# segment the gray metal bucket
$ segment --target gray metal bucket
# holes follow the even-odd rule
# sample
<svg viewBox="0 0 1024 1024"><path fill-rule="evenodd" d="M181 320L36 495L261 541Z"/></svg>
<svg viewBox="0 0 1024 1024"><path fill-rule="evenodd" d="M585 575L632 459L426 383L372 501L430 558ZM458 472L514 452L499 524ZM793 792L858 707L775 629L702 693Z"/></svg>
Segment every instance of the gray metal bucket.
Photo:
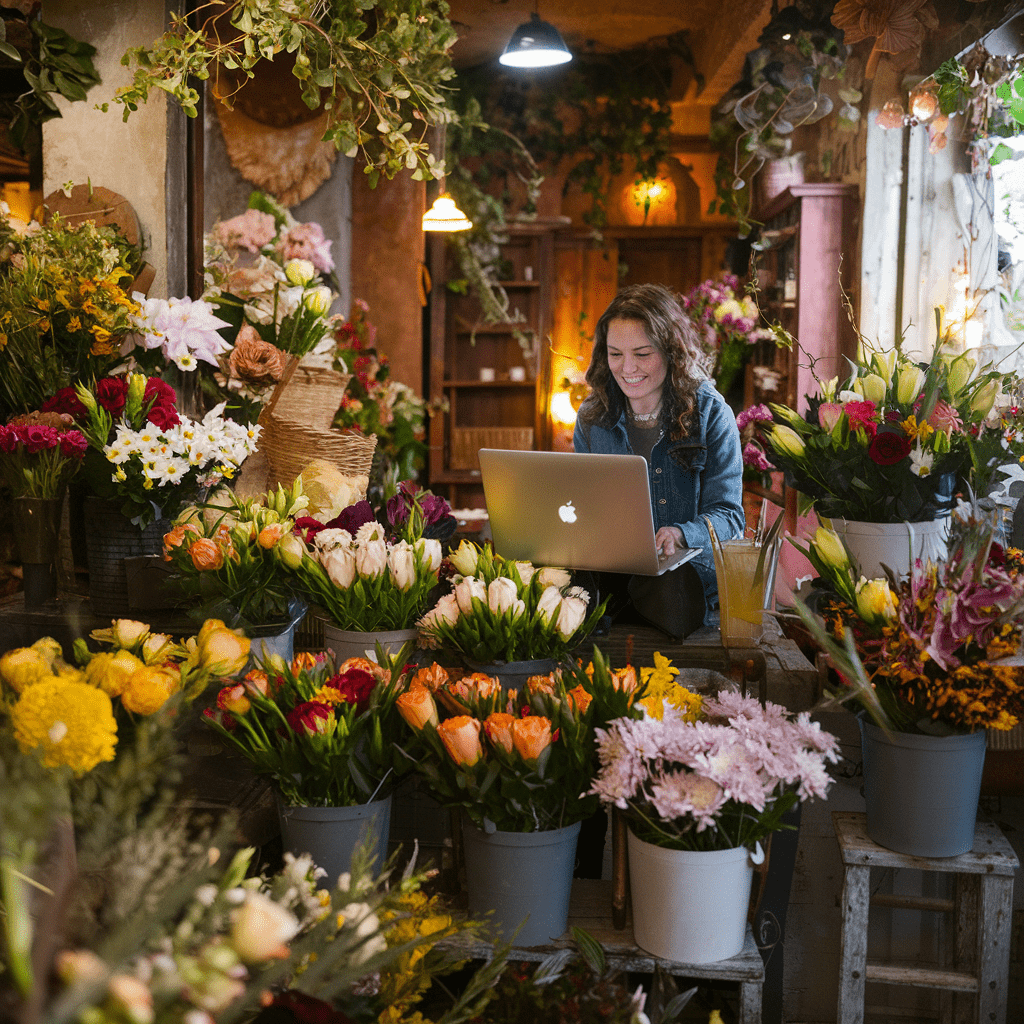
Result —
<svg viewBox="0 0 1024 1024"><path fill-rule="evenodd" d="M941 737L895 732L889 735L860 715L868 836L879 845L894 851L921 857L951 857L970 851L974 844L975 826L986 747L986 732Z"/></svg>

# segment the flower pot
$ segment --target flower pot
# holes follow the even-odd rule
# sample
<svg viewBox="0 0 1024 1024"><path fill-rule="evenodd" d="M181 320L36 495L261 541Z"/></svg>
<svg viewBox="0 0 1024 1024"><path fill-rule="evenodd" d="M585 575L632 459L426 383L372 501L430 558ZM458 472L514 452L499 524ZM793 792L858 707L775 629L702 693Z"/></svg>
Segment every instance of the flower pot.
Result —
<svg viewBox="0 0 1024 1024"><path fill-rule="evenodd" d="M20 496L13 498L13 526L16 545L23 568L24 599L26 607L37 607L54 598L56 590L54 563L57 552L63 496L55 498L43 498Z"/></svg>
<svg viewBox="0 0 1024 1024"><path fill-rule="evenodd" d="M418 633L416 629L369 632L342 630L326 620L323 624L324 647L331 652L336 664L352 657L375 658L376 643L393 655L408 641L417 639Z"/></svg>
<svg viewBox="0 0 1024 1024"><path fill-rule="evenodd" d="M537 675L545 676L556 670L558 663L556 659L539 659L507 662L479 663L464 659L466 666L471 672L482 673L498 679L504 691L515 690L522 692L529 677Z"/></svg>
<svg viewBox="0 0 1024 1024"><path fill-rule="evenodd" d="M296 629L306 612L306 605L301 601L293 600L289 606L290 618L288 622L278 622L249 627L245 631L251 642L249 668L254 667L257 662L261 662L273 655L279 656L287 663L291 663L294 656L294 640Z"/></svg>
<svg viewBox="0 0 1024 1024"><path fill-rule="evenodd" d="M368 803L342 807L285 806L278 794L277 801L284 851L298 855L309 853L316 864L327 872L326 886L334 887L340 874L350 871L353 853L359 845L369 842L375 871L379 872L387 857L391 803L391 794Z"/></svg>
<svg viewBox="0 0 1024 1024"><path fill-rule="evenodd" d="M938 562L946 557L949 517L929 521L910 523L870 523L834 518L829 521L832 529L844 540L862 575L870 579L884 577L883 564L899 576L906 576L917 558Z"/></svg>
<svg viewBox="0 0 1024 1024"><path fill-rule="evenodd" d="M638 946L657 957L675 962L701 964L727 959L741 952L744 946L754 860L746 847L717 851L684 851L667 849L641 841L630 831L628 835L629 868L634 937Z"/></svg>
<svg viewBox="0 0 1024 1024"><path fill-rule="evenodd" d="M510 939L522 923L514 942L518 946L546 945L566 932L576 848L581 822L559 829L532 833L484 832L464 818L463 827L465 861L470 915L488 914L487 921L501 938Z"/></svg>
<svg viewBox="0 0 1024 1024"><path fill-rule="evenodd" d="M924 857L951 857L970 851L974 845L975 825L986 751L986 732L938 737L907 733L886 733L862 715L858 716L861 730L867 834L877 844L897 852Z"/></svg>
<svg viewBox="0 0 1024 1024"><path fill-rule="evenodd" d="M123 515L117 502L88 496L84 504L84 515L87 563L89 572L89 596L93 613L100 616L127 617L132 613L125 560L134 557L160 554L162 550L162 538L168 527L167 521L156 519L142 530Z"/></svg>

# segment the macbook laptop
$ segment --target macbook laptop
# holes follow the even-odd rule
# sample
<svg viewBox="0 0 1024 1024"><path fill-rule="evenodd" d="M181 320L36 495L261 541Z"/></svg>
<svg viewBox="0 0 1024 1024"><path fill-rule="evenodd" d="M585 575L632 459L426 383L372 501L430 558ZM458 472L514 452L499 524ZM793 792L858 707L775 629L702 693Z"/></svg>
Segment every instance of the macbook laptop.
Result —
<svg viewBox="0 0 1024 1024"><path fill-rule="evenodd" d="M479 450L479 462L495 551L505 558L568 568L656 576L675 568L699 554L700 548L683 548L666 557L660 556L656 546L646 459L640 456L483 449Z"/></svg>

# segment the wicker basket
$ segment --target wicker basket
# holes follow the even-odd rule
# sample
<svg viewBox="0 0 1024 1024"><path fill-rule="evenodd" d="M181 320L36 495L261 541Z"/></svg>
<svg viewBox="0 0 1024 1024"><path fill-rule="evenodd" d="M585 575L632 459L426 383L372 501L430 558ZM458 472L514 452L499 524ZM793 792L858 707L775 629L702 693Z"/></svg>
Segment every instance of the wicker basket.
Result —
<svg viewBox="0 0 1024 1024"><path fill-rule="evenodd" d="M522 450L532 450L534 443L534 428L452 428L450 467L454 470L479 470L478 452L482 448Z"/></svg>
<svg viewBox="0 0 1024 1024"><path fill-rule="evenodd" d="M329 430L350 381L351 374L342 374L328 368L306 367L300 364L294 371L282 389L272 410L273 415L295 423L305 424L316 429Z"/></svg>
<svg viewBox="0 0 1024 1024"><path fill-rule="evenodd" d="M275 414L267 417L259 444L259 450L266 456L268 467L268 487L274 487L279 483L289 485L313 459L323 459L335 465L346 476L369 475L377 439L375 434L367 436L341 431L314 428L302 423L284 419Z"/></svg>

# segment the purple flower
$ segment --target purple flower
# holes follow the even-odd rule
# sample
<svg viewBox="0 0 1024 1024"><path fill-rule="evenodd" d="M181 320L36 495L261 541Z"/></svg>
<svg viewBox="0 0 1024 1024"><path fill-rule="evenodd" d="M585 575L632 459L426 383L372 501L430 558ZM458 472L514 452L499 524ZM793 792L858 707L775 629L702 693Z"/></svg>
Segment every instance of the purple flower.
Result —
<svg viewBox="0 0 1024 1024"><path fill-rule="evenodd" d="M362 525L375 520L373 509L369 502L365 499L342 510L337 517L327 524L327 528L347 530L354 537Z"/></svg>

